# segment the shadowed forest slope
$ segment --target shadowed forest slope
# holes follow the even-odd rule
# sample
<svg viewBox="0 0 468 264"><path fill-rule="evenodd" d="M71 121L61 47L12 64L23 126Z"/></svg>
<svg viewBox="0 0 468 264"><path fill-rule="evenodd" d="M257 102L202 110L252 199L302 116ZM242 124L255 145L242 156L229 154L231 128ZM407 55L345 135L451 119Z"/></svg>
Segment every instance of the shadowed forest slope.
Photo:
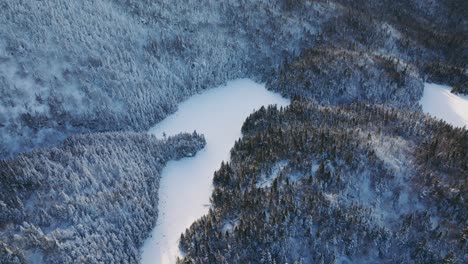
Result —
<svg viewBox="0 0 468 264"><path fill-rule="evenodd" d="M212 207L209 213L193 224L181 237L181 249L187 254L179 263L393 263L462 263L466 262L467 238L467 190L468 130L456 129L418 113L396 110L386 107L355 104L344 107L330 108L303 101L295 101L287 109L264 108L251 115L243 126L244 136L231 151L231 162L222 164L213 179Z"/></svg>

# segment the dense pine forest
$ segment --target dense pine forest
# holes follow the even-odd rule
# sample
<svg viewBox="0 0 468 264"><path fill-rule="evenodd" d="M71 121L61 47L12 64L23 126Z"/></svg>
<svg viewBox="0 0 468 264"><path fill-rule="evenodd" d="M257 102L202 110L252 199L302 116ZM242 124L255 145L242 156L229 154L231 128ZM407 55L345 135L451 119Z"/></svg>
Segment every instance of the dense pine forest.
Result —
<svg viewBox="0 0 468 264"><path fill-rule="evenodd" d="M210 0L168 1L134 0L77 1L63 0L27 1L5 0L0 5L0 149L0 157L6 157L38 147L52 146L75 133L132 130L142 132L175 110L177 103L202 90L239 77L248 77L261 82L281 82L269 88L286 92L304 88L309 94L313 87L321 86L312 95L321 102L345 102L376 95L375 101L414 105L421 93L422 81L429 80L452 85L456 91L466 93L468 76L466 69L468 37L467 4L464 0L436 1L296 0L239 0L217 1ZM296 72L301 66L310 67L312 60L319 69L325 66L324 71L318 72L313 67ZM339 80L351 80L350 87L342 87L346 83ZM299 79L285 84L290 77Z"/></svg>
<svg viewBox="0 0 468 264"><path fill-rule="evenodd" d="M0 263L137 263L140 257L140 247L153 227L157 217L158 191L161 169L170 160L194 155L205 143L204 137L197 134L183 134L158 141L154 136L134 133L103 133L99 134L74 136L64 141L59 147L20 155L15 159L0 161Z"/></svg>
<svg viewBox="0 0 468 264"><path fill-rule="evenodd" d="M467 221L468 133L467 128L457 128L423 114L419 105L425 82L450 85L453 93L468 95L468 3L463 0L224 0L82 0L2 0L0 4L0 263L139 263L142 244L156 223L160 174L167 161L193 155L206 144L203 136L196 133L158 139L143 132L176 110L179 103L193 95L236 78L246 77L265 84L267 88L294 100L288 108L265 107L252 114L242 128L243 136L232 149L230 162L224 162L214 174L210 213L190 226L180 239L180 247L184 254L180 263L468 263L468 227Z"/></svg>
<svg viewBox="0 0 468 264"><path fill-rule="evenodd" d="M186 255L179 263L464 263L466 258L468 231L466 225L468 214L466 177L468 173L468 130L456 129L418 113L397 110L381 106L372 106L358 103L336 108L325 107L302 100L296 100L286 109L262 108L247 119L243 127L244 136L231 151L231 162L222 164L213 179L212 208L208 214L193 224L181 237L181 248Z"/></svg>

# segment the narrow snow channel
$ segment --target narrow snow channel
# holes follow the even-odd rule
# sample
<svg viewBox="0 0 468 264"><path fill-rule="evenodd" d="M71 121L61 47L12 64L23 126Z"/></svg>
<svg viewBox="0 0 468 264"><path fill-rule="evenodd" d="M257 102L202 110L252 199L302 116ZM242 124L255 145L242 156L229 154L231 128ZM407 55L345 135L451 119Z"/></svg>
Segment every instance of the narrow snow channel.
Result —
<svg viewBox="0 0 468 264"><path fill-rule="evenodd" d="M447 86L429 83L425 83L424 91L420 103L424 112L443 120L452 125L458 127L466 126L468 129L468 96L458 95L451 93L451 88Z"/></svg>
<svg viewBox="0 0 468 264"><path fill-rule="evenodd" d="M150 129L150 133L162 137L164 132L167 136L183 132L191 132L195 130L205 135L207 146L193 157L171 162L163 169L159 193L159 214L156 226L150 237L143 246L142 264L172 264L180 254L178 247L178 241L182 232L196 220L208 212L209 200L212 189L212 179L214 171L219 168L221 161L229 159L229 152L235 142L241 135L241 127L246 117L255 109L272 104L283 106L289 105L289 101L276 94L265 89L264 85L259 84L247 79L240 79L226 83L227 85L208 90L203 93L192 97L180 105L178 111Z"/></svg>

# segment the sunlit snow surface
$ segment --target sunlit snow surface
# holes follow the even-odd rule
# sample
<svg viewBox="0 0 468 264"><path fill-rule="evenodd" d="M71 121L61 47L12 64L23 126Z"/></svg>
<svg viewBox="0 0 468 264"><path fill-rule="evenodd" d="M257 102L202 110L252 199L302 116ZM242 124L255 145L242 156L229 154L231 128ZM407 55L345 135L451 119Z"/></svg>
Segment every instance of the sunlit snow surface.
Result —
<svg viewBox="0 0 468 264"><path fill-rule="evenodd" d="M454 126L461 127L465 126L468 127L468 96L457 95L450 92L451 88L447 86L426 83L424 89L423 97L420 101L424 112L443 120Z"/></svg>
<svg viewBox="0 0 468 264"><path fill-rule="evenodd" d="M159 194L159 215L156 226L152 233L152 237L147 240L143 247L142 264L158 264L175 263L176 257L180 255L178 247L178 242L181 233L197 219L208 212L209 199L212 189L212 179L214 171L219 168L221 161L229 160L229 152L235 142L241 135L241 127L245 119L254 109L258 109L263 105L275 104L285 106L290 102L276 94L265 89L264 85L258 84L248 79L239 79L217 88L211 89L203 93L192 97L180 105L178 111L150 129L150 133L160 136L165 132L167 136L182 132L191 132L195 130L205 136L207 143L206 147L193 157L169 162L162 172Z"/></svg>

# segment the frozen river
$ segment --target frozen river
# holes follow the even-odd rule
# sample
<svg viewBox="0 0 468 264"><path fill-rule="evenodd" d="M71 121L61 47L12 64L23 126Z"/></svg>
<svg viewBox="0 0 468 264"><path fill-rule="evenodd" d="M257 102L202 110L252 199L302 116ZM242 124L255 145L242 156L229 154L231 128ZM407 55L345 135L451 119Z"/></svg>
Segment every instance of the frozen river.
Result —
<svg viewBox="0 0 468 264"><path fill-rule="evenodd" d="M212 189L212 179L214 171L219 168L221 161L229 159L229 152L235 142L241 135L241 127L245 119L255 109L272 104L284 106L289 105L289 100L283 98L279 95L265 89L264 85L256 83L248 79L239 79L192 97L180 105L178 111L150 129L150 133L162 137L164 132L167 136L183 132L191 132L195 130L205 135L207 146L193 157L175 161L170 161L163 170L159 193L159 216L151 237L143 245L142 264L160 264L175 263L176 257L180 255L178 247L178 241L182 232L187 228L197 219L208 212L209 200Z"/></svg>
<svg viewBox="0 0 468 264"><path fill-rule="evenodd" d="M466 126L468 129L468 96L457 95L450 92L451 88L447 86L434 84L426 83L424 89L423 97L420 101L420 103L424 112L443 120L452 125L458 127Z"/></svg>

